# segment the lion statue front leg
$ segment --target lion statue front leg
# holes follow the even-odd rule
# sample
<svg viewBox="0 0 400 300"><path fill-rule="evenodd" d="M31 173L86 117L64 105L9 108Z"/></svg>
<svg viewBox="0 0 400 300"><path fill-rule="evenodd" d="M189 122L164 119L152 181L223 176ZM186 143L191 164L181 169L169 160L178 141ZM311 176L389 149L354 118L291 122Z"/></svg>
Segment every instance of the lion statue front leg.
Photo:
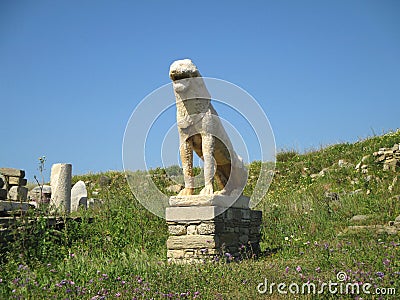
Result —
<svg viewBox="0 0 400 300"><path fill-rule="evenodd" d="M181 141L180 150L180 155L182 163L184 177L184 181L185 185L184 189L179 192L178 196L184 196L193 195L194 193L194 185L193 162L193 147L191 139L183 139L183 141Z"/></svg>
<svg viewBox="0 0 400 300"><path fill-rule="evenodd" d="M215 172L216 168L216 165L214 157L214 148L215 144L214 137L209 133L205 133L201 135L202 137L202 146L201 144L202 149L204 164L204 173L205 187L200 191L200 195L211 195L214 193L213 182Z"/></svg>

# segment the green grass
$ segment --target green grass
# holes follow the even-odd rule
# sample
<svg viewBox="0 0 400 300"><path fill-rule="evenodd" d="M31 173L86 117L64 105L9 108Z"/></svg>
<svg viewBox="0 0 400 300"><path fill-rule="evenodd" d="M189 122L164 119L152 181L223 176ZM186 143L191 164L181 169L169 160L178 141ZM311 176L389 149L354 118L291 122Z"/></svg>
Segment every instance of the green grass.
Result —
<svg viewBox="0 0 400 300"><path fill-rule="evenodd" d="M379 234L372 230L352 233L346 231L352 216L362 214L371 216L362 225L386 224L400 214L400 204L395 196L400 194L399 180L390 192L388 188L399 175L398 171L383 171L382 165L375 162L372 153L382 147L390 147L400 141L400 130L358 142L333 145L317 151L301 154L292 150L280 153L277 158L276 173L268 193L256 207L263 211L262 239L261 244L265 254L259 258L230 263L218 262L195 265L166 265L166 240L168 236L165 221L149 213L134 198L122 173L114 172L76 176L72 181L85 180L89 188L89 197L96 191L100 193L96 197L106 200L102 207L77 213L83 218L81 223L69 222L63 230L57 230L47 227L40 214L36 216L38 221L33 225L19 227L18 232L19 239L2 252L2 263L0 267L0 299L8 299L237 299L319 299L356 298L356 295L332 295L325 288L325 293L318 295L280 295L275 288L273 293L260 294L256 287L264 281L291 284L338 282L336 276L339 271L348 274L348 282L370 283L372 293L376 287L396 288L397 296L400 292L400 254L399 235ZM261 166L260 162L253 162L249 167L250 177L244 193L250 195L256 183ZM170 183L163 169L151 170L152 177L159 188L164 191ZM367 155L364 164L368 165L368 173L363 173L354 167ZM110 185L104 186L99 183L101 176L107 176L111 181ZM362 294L362 299L379 299L376 295ZM327 198L326 193L336 193L340 199ZM345 160L348 165L339 167L338 160ZM310 176L324 170L324 176ZM96 216L94 223L89 222L90 216ZM382 299L397 299L387 295Z"/></svg>

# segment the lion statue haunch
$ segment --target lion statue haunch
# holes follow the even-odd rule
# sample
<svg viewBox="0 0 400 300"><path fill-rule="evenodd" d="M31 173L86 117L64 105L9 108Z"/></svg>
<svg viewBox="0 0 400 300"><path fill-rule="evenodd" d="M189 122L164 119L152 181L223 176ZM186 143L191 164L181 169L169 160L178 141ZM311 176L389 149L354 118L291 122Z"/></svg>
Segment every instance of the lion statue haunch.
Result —
<svg viewBox="0 0 400 300"><path fill-rule="evenodd" d="M204 162L204 177L205 187L201 190L200 195L210 195L214 193L213 183L214 178L220 190L215 194L228 195L240 195L247 181L247 171L243 164L242 159L236 154L219 118L217 113L211 103L211 97L197 68L190 59L185 59L176 61L171 65L169 75L173 82L174 93L176 98L177 114L177 124L180 141L180 153L183 169L185 186L178 196L194 195L193 150Z"/></svg>

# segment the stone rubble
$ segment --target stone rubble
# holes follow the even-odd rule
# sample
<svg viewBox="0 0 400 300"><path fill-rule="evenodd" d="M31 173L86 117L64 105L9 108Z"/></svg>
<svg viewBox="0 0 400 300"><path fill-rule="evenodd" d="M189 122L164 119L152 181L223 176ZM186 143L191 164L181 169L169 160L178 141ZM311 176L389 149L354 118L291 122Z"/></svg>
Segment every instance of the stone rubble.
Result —
<svg viewBox="0 0 400 300"><path fill-rule="evenodd" d="M0 175L1 173L0 182L0 200L10 200L15 201L26 202L27 200L28 189L26 188L27 180L23 177L25 177L25 172L26 171L12 168L0 168Z"/></svg>
<svg viewBox="0 0 400 300"><path fill-rule="evenodd" d="M397 166L400 166L400 146L399 144L395 144L392 148L380 148L379 151L373 153L373 156L376 157L376 162L384 164L383 165L383 170L389 170L396 171Z"/></svg>

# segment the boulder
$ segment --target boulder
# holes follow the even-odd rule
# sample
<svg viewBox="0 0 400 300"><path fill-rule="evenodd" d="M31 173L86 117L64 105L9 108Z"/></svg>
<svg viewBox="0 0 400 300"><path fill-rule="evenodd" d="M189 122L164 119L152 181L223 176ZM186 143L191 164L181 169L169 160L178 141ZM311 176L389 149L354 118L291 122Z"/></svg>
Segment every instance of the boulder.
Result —
<svg viewBox="0 0 400 300"><path fill-rule="evenodd" d="M82 207L87 208L87 191L85 183L83 181L79 181L72 187L71 194L71 212L77 211L79 206L84 206Z"/></svg>
<svg viewBox="0 0 400 300"><path fill-rule="evenodd" d="M9 191L8 195L9 199L16 201L27 201L27 199L28 189L25 187L16 186L12 186Z"/></svg>
<svg viewBox="0 0 400 300"><path fill-rule="evenodd" d="M40 202L49 202L51 197L51 186L47 185L43 185L42 190L42 200L40 201L40 197L41 189L39 186L37 186L30 191L29 191L28 195L31 201L33 201Z"/></svg>
<svg viewBox="0 0 400 300"><path fill-rule="evenodd" d="M11 168L0 168L0 173L6 176L11 176L15 177L24 178L25 176L25 172L26 171L17 169Z"/></svg>
<svg viewBox="0 0 400 300"><path fill-rule="evenodd" d="M8 180L9 185L12 186L26 186L27 182L27 179L22 178L13 176L10 176Z"/></svg>
<svg viewBox="0 0 400 300"><path fill-rule="evenodd" d="M350 222L360 222L365 221L370 218L369 217L368 215L357 215L353 216L350 220Z"/></svg>

